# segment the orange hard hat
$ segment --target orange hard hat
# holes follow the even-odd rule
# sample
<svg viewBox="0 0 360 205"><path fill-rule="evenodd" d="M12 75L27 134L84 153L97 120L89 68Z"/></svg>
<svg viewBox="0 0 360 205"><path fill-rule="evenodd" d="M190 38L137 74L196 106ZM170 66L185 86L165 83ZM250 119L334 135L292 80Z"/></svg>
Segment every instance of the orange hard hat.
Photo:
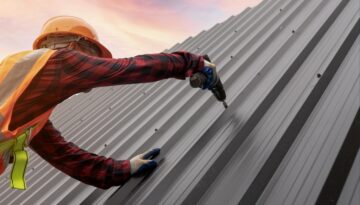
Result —
<svg viewBox="0 0 360 205"><path fill-rule="evenodd" d="M42 41L46 39L46 37L52 34L59 35L76 35L84 38L88 41L94 44L98 47L101 52L100 56L102 57L111 58L112 56L111 52L104 46L98 41L97 35L94 29L86 22L82 19L77 17L69 16L57 16L48 20L43 26L40 36L36 38L33 44L33 49L39 49Z"/></svg>

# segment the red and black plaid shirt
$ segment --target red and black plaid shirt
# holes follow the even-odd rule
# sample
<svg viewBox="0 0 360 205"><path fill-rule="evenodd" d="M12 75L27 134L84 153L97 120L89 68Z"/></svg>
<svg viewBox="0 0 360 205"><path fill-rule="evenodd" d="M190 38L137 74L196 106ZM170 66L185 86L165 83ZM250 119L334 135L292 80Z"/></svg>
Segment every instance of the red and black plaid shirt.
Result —
<svg viewBox="0 0 360 205"><path fill-rule="evenodd" d="M177 52L170 54L161 53L157 54L140 55L131 58L115 59L111 59L92 57L77 51L68 49L61 49L54 53L47 63L37 75L16 103L13 114L13 118L10 125L11 130L29 121L42 113L55 106L74 94L85 91L91 88L125 84L151 82L173 77L180 79L184 79L201 69L204 64L203 58L199 56L186 52ZM112 186L120 185L126 181L130 176L130 165L129 160L116 160L93 154L81 149L71 142L68 142L62 137L60 132L55 129L50 121L48 122L38 135L31 142L29 146L44 159L58 169L76 179L88 184L101 188L108 188Z"/></svg>

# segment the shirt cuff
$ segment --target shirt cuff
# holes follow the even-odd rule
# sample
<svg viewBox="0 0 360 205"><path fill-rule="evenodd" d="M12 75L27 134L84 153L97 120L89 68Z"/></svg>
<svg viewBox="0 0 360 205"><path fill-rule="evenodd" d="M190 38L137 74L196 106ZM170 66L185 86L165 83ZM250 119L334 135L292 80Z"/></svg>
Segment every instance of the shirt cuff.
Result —
<svg viewBox="0 0 360 205"><path fill-rule="evenodd" d="M205 65L205 60L203 56L198 56L194 54L191 54L198 57L199 58L197 66L193 67L193 68L188 70L186 73L186 77L190 77L194 74L198 72L201 72Z"/></svg>
<svg viewBox="0 0 360 205"><path fill-rule="evenodd" d="M113 173L112 180L115 186L116 185L123 185L131 176L131 171L130 160L114 160Z"/></svg>

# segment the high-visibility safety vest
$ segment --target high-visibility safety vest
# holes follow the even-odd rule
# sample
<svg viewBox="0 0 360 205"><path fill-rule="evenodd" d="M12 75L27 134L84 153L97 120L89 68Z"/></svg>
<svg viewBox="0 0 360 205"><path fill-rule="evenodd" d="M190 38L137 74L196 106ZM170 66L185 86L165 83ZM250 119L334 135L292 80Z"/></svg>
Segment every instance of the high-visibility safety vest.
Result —
<svg viewBox="0 0 360 205"><path fill-rule="evenodd" d="M12 118L12 115L15 104L21 95L29 85L35 76L42 68L46 63L50 57L55 51L48 49L38 49L40 50L25 51L6 57L0 64L0 175L4 172L9 162L11 155L13 156L13 165L10 178L11 180L11 188L26 190L25 173L28 160L28 155L25 149L33 138L43 127L47 121L53 109L53 108L42 114L29 122L18 127L14 130L9 130L9 126Z"/></svg>

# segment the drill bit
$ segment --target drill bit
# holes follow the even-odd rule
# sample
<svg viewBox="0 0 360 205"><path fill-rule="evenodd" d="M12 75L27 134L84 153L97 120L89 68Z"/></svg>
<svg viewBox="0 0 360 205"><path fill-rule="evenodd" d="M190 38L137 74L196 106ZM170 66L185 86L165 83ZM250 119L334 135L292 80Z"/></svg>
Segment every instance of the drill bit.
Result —
<svg viewBox="0 0 360 205"><path fill-rule="evenodd" d="M223 105L226 110L228 108L228 104L224 101L223 100Z"/></svg>

